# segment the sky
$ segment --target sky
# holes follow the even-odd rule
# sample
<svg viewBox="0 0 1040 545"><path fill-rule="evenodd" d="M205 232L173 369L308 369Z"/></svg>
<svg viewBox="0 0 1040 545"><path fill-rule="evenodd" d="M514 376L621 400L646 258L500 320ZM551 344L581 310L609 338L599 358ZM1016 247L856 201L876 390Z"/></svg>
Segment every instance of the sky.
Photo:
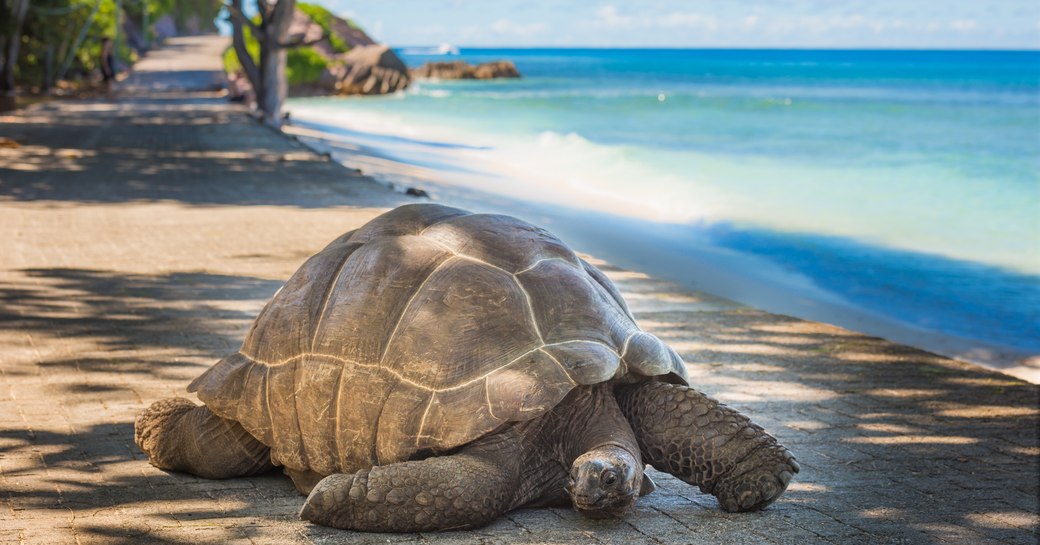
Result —
<svg viewBox="0 0 1040 545"><path fill-rule="evenodd" d="M580 1L562 0L315 0L339 15L352 18L377 40L394 46L451 44L463 46L751 47L808 48L943 48L966 49L1040 49L1040 0L643 0Z"/></svg>

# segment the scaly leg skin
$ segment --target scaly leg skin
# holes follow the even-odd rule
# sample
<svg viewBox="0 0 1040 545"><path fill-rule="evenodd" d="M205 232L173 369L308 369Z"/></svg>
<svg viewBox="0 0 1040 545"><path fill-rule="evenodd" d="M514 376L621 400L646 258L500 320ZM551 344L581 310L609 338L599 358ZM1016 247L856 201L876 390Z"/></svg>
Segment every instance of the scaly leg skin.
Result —
<svg viewBox="0 0 1040 545"><path fill-rule="evenodd" d="M485 525L512 508L519 481L518 461L476 450L467 449L458 454L380 466L350 474L336 474L326 477L315 486L300 513L301 519L336 528L375 532L413 532L471 528Z"/></svg>
<svg viewBox="0 0 1040 545"><path fill-rule="evenodd" d="M135 422L135 443L148 455L150 463L160 469L187 472L204 478L221 479L259 474L273 469L268 448L253 437L237 422L219 417L204 406L197 406L189 400L182 398L172 398L156 402L138 416Z"/></svg>
<svg viewBox="0 0 1040 545"><path fill-rule="evenodd" d="M671 474L717 497L721 507L730 512L753 511L766 507L782 494L799 467L789 451L747 417L709 397L688 387L656 382L619 387L616 391L618 401L636 434L645 461L657 469Z"/></svg>
<svg viewBox="0 0 1040 545"><path fill-rule="evenodd" d="M307 496L320 481L327 476L312 471L306 470L301 471L292 469L284 466L283 471L290 477L293 482L295 487L302 495Z"/></svg>

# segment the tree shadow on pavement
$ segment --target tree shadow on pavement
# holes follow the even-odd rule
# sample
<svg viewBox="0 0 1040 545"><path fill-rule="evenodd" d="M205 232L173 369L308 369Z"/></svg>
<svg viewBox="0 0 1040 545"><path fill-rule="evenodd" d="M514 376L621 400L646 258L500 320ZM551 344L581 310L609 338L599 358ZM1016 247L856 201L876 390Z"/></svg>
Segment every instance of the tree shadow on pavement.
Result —
<svg viewBox="0 0 1040 545"><path fill-rule="evenodd" d="M43 367L75 368L81 377L90 377L94 371L162 377L170 368L180 366L184 357L217 359L237 350L250 323L263 305L280 286L282 282L256 278L203 273L172 273L161 275L138 275L72 268L19 270L27 281L0 283L0 330L16 331L34 338L34 344L56 345L45 340L61 340L64 350L40 352L37 358L23 366L7 365L7 372L30 371L30 363ZM86 393L97 393L98 384L66 384L69 392L81 389ZM25 342L12 338L12 343Z"/></svg>
<svg viewBox="0 0 1040 545"><path fill-rule="evenodd" d="M690 367L693 384L744 412L787 444L804 468L784 498L795 505L788 522L839 543L876 542L980 542L1035 543L1038 533L1040 469L1035 462L1040 450L1040 386L905 346L828 326L749 309L696 313L640 313L639 320L653 323L655 333L678 347Z"/></svg>
<svg viewBox="0 0 1040 545"><path fill-rule="evenodd" d="M195 104L180 106L166 104L123 110L118 103L78 102L2 118L6 135L21 144L18 148L0 149L0 200L95 203L150 202L170 201L199 205L275 205L315 208L355 205L363 194L365 202L395 205L401 197L309 150L302 144L270 130L260 129L240 111Z"/></svg>

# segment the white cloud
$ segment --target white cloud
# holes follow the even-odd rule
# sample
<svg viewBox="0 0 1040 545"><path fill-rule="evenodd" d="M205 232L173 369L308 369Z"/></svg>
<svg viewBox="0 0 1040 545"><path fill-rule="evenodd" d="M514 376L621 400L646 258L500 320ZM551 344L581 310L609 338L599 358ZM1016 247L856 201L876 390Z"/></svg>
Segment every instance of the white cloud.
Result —
<svg viewBox="0 0 1040 545"><path fill-rule="evenodd" d="M667 28L695 28L708 30L712 31L717 29L719 25L718 20L711 16L696 12L674 12L667 15L659 17L655 20L656 25Z"/></svg>
<svg viewBox="0 0 1040 545"><path fill-rule="evenodd" d="M647 12L642 12L637 15L633 15L620 12L614 5L604 5L597 10L591 23L593 27L608 29L643 29L666 28L670 29L691 28L710 30L716 30L719 26L719 21L713 16L697 12L673 12L665 14L654 14Z"/></svg>
<svg viewBox="0 0 1040 545"><path fill-rule="evenodd" d="M505 18L500 18L491 26L496 33L524 37L536 35L542 33L547 29L547 25L542 22L538 22L525 24L517 23Z"/></svg>
<svg viewBox="0 0 1040 545"><path fill-rule="evenodd" d="M949 27L952 29L959 31L970 31L976 28L977 24L974 20L966 19L958 19L950 22Z"/></svg>
<svg viewBox="0 0 1040 545"><path fill-rule="evenodd" d="M632 16L622 15L618 12L617 8L612 5L604 5L596 11L596 18L593 22L594 26L609 28L627 28L632 26L634 20Z"/></svg>

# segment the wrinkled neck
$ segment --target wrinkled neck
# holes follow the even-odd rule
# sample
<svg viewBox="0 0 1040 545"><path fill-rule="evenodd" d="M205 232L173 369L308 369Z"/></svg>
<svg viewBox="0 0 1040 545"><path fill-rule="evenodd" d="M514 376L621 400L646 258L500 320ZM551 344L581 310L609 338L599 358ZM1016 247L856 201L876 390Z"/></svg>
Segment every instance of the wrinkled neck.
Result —
<svg viewBox="0 0 1040 545"><path fill-rule="evenodd" d="M620 448L631 454L637 462L641 460L637 442L631 427L620 410L609 384L601 384L592 386L575 388L557 408L556 413L559 417L560 451L563 459L561 461L569 467L578 457L587 452L600 449Z"/></svg>

